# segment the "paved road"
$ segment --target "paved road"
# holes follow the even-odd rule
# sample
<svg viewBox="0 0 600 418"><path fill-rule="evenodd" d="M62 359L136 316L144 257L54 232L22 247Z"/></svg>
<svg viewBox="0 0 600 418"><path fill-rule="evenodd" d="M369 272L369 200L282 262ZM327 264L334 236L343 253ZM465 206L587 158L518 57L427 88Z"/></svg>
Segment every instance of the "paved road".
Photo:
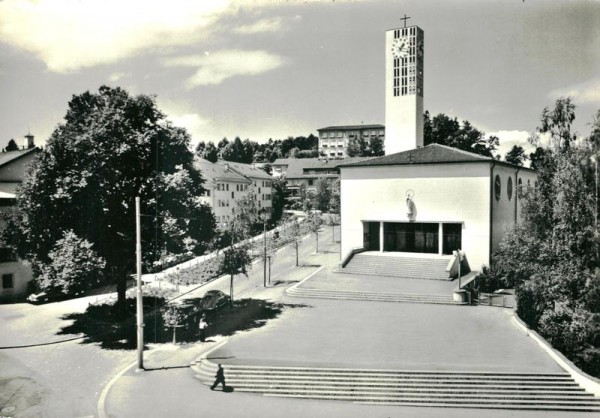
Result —
<svg viewBox="0 0 600 418"><path fill-rule="evenodd" d="M222 358L223 363L292 364L393 368L471 370L483 368L487 370L559 371L559 367L539 349L537 345L513 326L508 312L495 308L427 305L289 298L284 293L285 285L264 289L256 281L263 278L261 269L257 278L253 273L246 284L240 279L235 281L241 296L257 297L290 303L305 303L308 307L289 309L263 327L233 335L225 345L210 354L210 358ZM356 405L346 402L285 399L266 397L254 394L212 392L193 376L193 370L183 367L219 342L218 337L213 343L195 344L165 352L155 351L147 355L152 372L135 373L132 369L125 372L109 390L105 406L109 416L148 417L180 416L249 417L480 417L483 413L488 417L568 417L573 413L419 408ZM292 260L285 251L278 258L280 275L274 274L274 279L294 281L313 272L314 268L291 269ZM307 281L331 287L357 284L355 279L323 270ZM303 255L305 264L335 264L339 258L339 253ZM388 286L387 281L374 278L364 278L381 286ZM226 280L211 286L228 286ZM328 242L326 231L322 243Z"/></svg>

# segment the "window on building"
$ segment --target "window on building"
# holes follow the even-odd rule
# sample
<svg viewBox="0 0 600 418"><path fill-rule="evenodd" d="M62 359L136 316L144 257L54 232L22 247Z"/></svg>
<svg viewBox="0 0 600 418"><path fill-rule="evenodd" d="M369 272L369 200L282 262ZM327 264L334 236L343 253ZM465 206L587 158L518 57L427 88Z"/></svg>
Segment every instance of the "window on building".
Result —
<svg viewBox="0 0 600 418"><path fill-rule="evenodd" d="M229 184L226 184L226 190L229 191Z"/></svg>
<svg viewBox="0 0 600 418"><path fill-rule="evenodd" d="M2 276L2 280L3 288L6 289L12 288L14 287L13 278L13 274L3 274Z"/></svg>
<svg viewBox="0 0 600 418"><path fill-rule="evenodd" d="M496 175L494 185L494 191L496 200L500 200L501 194L501 180L499 175Z"/></svg>
<svg viewBox="0 0 600 418"><path fill-rule="evenodd" d="M313 179L309 179L308 181L308 185L311 186L314 184L314 180Z"/></svg>
<svg viewBox="0 0 600 418"><path fill-rule="evenodd" d="M337 135L338 138L340 138L344 135L343 134L342 132L338 132Z"/></svg>
<svg viewBox="0 0 600 418"><path fill-rule="evenodd" d="M507 196L509 201L511 200L513 191L513 185L512 178L510 177L508 177L507 184Z"/></svg>
<svg viewBox="0 0 600 418"><path fill-rule="evenodd" d="M234 193L236 193L232 191L231 193L231 197L233 200L234 196Z"/></svg>
<svg viewBox="0 0 600 418"><path fill-rule="evenodd" d="M521 197L523 193L522 178L520 178L518 179L517 192L517 196L520 197Z"/></svg>
<svg viewBox="0 0 600 418"><path fill-rule="evenodd" d="M343 156L343 152L338 152L338 156Z"/></svg>

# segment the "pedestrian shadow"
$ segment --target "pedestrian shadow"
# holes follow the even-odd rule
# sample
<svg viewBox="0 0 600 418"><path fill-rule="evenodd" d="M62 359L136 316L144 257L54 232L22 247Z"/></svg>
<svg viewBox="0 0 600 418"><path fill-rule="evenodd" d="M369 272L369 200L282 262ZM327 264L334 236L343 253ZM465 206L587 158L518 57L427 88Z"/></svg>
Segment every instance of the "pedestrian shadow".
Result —
<svg viewBox="0 0 600 418"><path fill-rule="evenodd" d="M320 266L322 265L315 264L299 264L298 267L316 268L322 267ZM321 253L316 253L319 254Z"/></svg>

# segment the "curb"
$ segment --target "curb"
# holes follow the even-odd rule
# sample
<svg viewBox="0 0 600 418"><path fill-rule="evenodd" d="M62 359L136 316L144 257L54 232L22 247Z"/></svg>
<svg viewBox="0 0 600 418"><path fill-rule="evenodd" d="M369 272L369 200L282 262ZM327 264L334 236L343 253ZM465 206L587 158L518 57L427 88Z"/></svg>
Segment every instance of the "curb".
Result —
<svg viewBox="0 0 600 418"><path fill-rule="evenodd" d="M302 280L299 282L291 286L285 290L285 292L287 295L289 291L297 288L306 281L321 271L325 266L321 266L315 271L310 274Z"/></svg>
<svg viewBox="0 0 600 418"><path fill-rule="evenodd" d="M515 325L536 342L557 364L571 375L571 376L578 384L596 397L600 397L600 379L591 376L581 370L561 353L557 350L553 348L551 344L535 331L529 328L517 315L516 310L514 310L512 319Z"/></svg>

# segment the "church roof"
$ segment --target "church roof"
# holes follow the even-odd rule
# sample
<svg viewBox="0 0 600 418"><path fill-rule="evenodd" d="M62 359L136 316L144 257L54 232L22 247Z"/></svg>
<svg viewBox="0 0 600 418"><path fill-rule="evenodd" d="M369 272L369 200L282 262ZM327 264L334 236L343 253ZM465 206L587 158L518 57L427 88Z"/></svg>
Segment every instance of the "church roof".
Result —
<svg viewBox="0 0 600 418"><path fill-rule="evenodd" d="M426 164L447 163L495 162L504 165L514 166L512 164L500 161L493 158L447 146L435 143L422 147L376 158L349 164L340 165L340 167L377 166L394 165ZM520 168L528 169L525 166Z"/></svg>
<svg viewBox="0 0 600 418"><path fill-rule="evenodd" d="M40 149L36 147L28 148L28 149L3 152L0 153L0 168L11 163L16 160L21 158L31 153L36 153L40 151Z"/></svg>

